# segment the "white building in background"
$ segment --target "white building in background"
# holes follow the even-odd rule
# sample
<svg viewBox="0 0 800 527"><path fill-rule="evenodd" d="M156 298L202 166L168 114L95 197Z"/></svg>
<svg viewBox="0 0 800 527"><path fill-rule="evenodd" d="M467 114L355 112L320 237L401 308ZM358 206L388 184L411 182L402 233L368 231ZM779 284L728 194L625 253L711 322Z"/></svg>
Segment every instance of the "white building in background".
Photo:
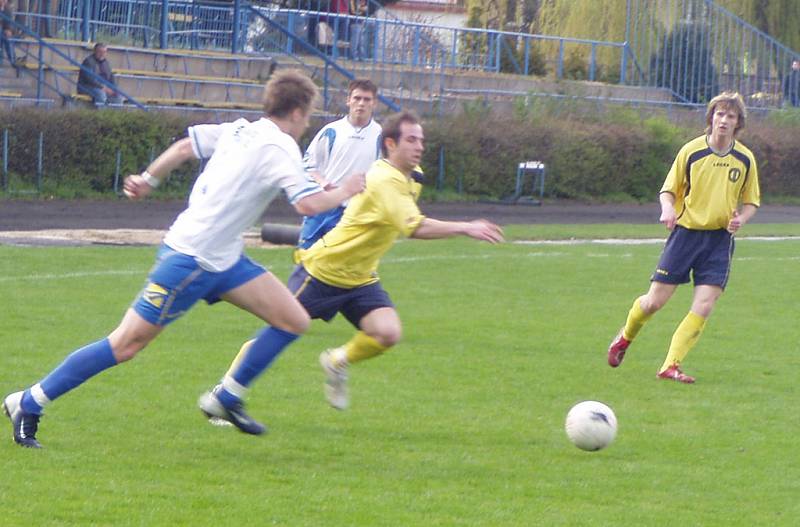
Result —
<svg viewBox="0 0 800 527"><path fill-rule="evenodd" d="M400 19L407 21L454 28L463 28L467 19L465 0L402 0L383 8L388 12Z"/></svg>

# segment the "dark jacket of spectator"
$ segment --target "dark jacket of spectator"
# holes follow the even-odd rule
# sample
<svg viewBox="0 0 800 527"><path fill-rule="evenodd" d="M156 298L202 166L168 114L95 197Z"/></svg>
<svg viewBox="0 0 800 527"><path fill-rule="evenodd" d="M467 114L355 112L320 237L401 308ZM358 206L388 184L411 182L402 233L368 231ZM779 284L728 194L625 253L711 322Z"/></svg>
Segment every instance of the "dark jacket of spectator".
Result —
<svg viewBox="0 0 800 527"><path fill-rule="evenodd" d="M790 104L795 107L800 106L800 60L795 60L793 62L791 71L784 76L783 89L784 99Z"/></svg>
<svg viewBox="0 0 800 527"><path fill-rule="evenodd" d="M10 19L14 19L14 11L10 1L6 0L5 5L0 5L2 9L3 14ZM12 29L11 25L9 21L3 18L0 29L5 30L11 31Z"/></svg>
<svg viewBox="0 0 800 527"><path fill-rule="evenodd" d="M329 11L332 13L344 14L345 15L349 14L350 9L348 0L332 0L330 3L330 7Z"/></svg>
<svg viewBox="0 0 800 527"><path fill-rule="evenodd" d="M0 28L0 46L7 56L12 66L16 67L16 61L14 47L11 41L14 32L10 22L4 18ZM0 9L6 17L13 20L14 12L10 0L0 0ZM2 64L2 55L0 55L0 64Z"/></svg>
<svg viewBox="0 0 800 527"><path fill-rule="evenodd" d="M86 57L83 62L82 65L94 73L110 83L114 84L114 76L110 65L107 59L98 60L93 54ZM101 88L104 86L92 77L82 69L79 74L78 83L82 85L94 88Z"/></svg>

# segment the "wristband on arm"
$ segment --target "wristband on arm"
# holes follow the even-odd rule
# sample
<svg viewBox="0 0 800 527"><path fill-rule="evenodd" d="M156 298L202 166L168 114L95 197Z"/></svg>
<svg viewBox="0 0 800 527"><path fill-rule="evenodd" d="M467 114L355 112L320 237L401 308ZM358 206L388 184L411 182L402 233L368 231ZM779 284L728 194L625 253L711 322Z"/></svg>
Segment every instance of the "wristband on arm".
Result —
<svg viewBox="0 0 800 527"><path fill-rule="evenodd" d="M140 175L145 182L152 188L157 188L161 181L159 178L153 176L145 169Z"/></svg>

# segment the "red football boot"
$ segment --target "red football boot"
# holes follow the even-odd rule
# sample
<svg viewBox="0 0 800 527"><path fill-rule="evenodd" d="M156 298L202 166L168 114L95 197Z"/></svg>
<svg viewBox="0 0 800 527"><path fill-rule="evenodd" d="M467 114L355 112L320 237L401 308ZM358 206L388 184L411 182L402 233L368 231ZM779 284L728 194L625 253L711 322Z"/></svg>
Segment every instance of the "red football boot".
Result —
<svg viewBox="0 0 800 527"><path fill-rule="evenodd" d="M619 332L609 346L607 359L610 366L615 368L619 366L623 360L627 349L631 342L623 337L623 327Z"/></svg>
<svg viewBox="0 0 800 527"><path fill-rule="evenodd" d="M673 365L665 370L658 373L657 378L661 379L674 380L682 383L691 384L695 382L695 378L684 373L681 370L677 365Z"/></svg>

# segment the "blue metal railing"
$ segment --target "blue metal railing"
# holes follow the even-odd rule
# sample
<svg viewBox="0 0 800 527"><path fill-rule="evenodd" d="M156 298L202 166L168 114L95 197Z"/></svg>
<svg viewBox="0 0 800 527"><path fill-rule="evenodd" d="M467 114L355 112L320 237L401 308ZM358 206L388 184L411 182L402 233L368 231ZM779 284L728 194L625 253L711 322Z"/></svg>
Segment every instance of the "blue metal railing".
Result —
<svg viewBox="0 0 800 527"><path fill-rule="evenodd" d="M44 59L44 51L47 50L63 59L69 64L88 74L92 79L104 86L116 91L131 104L140 109L146 110L146 108L134 98L81 64L77 62L53 45L41 39L36 33L0 12L0 19L10 24L14 30L31 38L35 41L38 47L35 59L37 66L35 73L23 68L19 68L25 74L35 75L37 79L37 87L36 100L43 100L43 89L48 88L63 98L69 98L77 86L77 76L72 72L59 71L58 69L49 69L47 63ZM53 83L48 82L45 77L46 70L53 73ZM32 56L29 49L25 49L21 58ZM61 84L66 83L69 89L64 89Z"/></svg>
<svg viewBox="0 0 800 527"><path fill-rule="evenodd" d="M563 71L564 50L566 45L576 45L586 48L593 59L597 48L620 48L622 43L466 28L456 28L404 21L384 10L378 11L380 16L355 16L344 13L330 13L323 9L324 3L317 0L307 0L294 9L279 8L280 2L259 9L275 13L271 18L282 23L296 34L305 30L306 41L320 47L320 27L328 32L329 55L335 60L352 57L355 28L361 28L367 41L368 58L377 63L413 66L439 65L450 68L501 72L503 60L508 60L513 66L508 72L532 74L531 54L536 45L551 42L558 43L558 55L550 60L557 75ZM39 25L46 23L51 35L72 40L119 42L148 47L228 50L236 53L246 48L249 29L246 19L235 25L238 3L241 11L248 7L245 2L195 2L183 0L65 0L60 2L56 14L24 13L28 20ZM590 59L589 76L594 79L597 62ZM370 0L373 9L380 5Z"/></svg>
<svg viewBox="0 0 800 527"><path fill-rule="evenodd" d="M628 16L626 41L631 55L642 67L631 72L628 83L668 89L676 99L691 103L702 104L724 89L735 90L744 95L749 107L779 107L785 95L782 89L782 80L789 70L792 60L800 58L799 54L711 0L661 0L655 7L650 0L628 0Z"/></svg>
<svg viewBox="0 0 800 527"><path fill-rule="evenodd" d="M286 44L291 47L296 46L305 52L315 56L323 61L324 65L323 93L324 105L324 110L329 110L330 103L329 88L337 81L344 89L348 82L356 78L352 73L339 65L300 36L273 20L261 9L249 6L246 12L264 23L266 31L264 37L267 42L276 42L275 35L276 34L286 39ZM399 111L400 107L394 102L380 92L377 99L393 111ZM331 76L337 77L333 80Z"/></svg>
<svg viewBox="0 0 800 527"><path fill-rule="evenodd" d="M308 13L260 6L244 12L243 17L247 33L243 50L245 53L284 54L291 57L313 74L322 75L323 93L334 90L341 95L344 91L347 79L357 76L370 78L380 87L379 98L389 108L411 107L423 113L430 113L435 107L442 92L442 66L432 66L432 61L403 64L377 58L372 46L364 50L366 54L357 60L344 60L351 56L347 36L352 28L349 24L355 17L332 14ZM328 34L323 34L324 39L309 38L309 31L316 37L317 29L311 29L323 24ZM256 12L261 18L253 18ZM326 86L332 81L334 86ZM373 39L377 33L371 33Z"/></svg>
<svg viewBox="0 0 800 527"><path fill-rule="evenodd" d="M416 79L411 96L432 99L442 94L444 73L449 70L472 70L592 80L661 89L681 102L701 104L723 88L735 89L747 96L749 106L779 106L782 100L781 82L793 58L799 55L710 0L626 0L625 35L604 40L449 27L402 21L370 0L371 12L368 17L328 12L322 0L299 0L291 3L295 8L287 9L277 0L253 10L287 30L284 34L271 26L265 37L264 24L244 1L222 2L175 0L62 0L54 16L26 12L28 20L52 28L53 36L83 40L98 40L148 47L226 50L235 53L268 52L321 59L314 49L338 65L347 59L359 59L342 67L347 70L390 77L389 70L394 71L392 87L408 88L408 80L393 80L411 69Z"/></svg>
<svg viewBox="0 0 800 527"><path fill-rule="evenodd" d="M233 27L233 11L231 2L204 2L153 0L65 0L59 3L57 14L52 18L56 27L53 35L72 40L122 42L144 47L230 50ZM33 21L42 16L36 13L26 13Z"/></svg>

